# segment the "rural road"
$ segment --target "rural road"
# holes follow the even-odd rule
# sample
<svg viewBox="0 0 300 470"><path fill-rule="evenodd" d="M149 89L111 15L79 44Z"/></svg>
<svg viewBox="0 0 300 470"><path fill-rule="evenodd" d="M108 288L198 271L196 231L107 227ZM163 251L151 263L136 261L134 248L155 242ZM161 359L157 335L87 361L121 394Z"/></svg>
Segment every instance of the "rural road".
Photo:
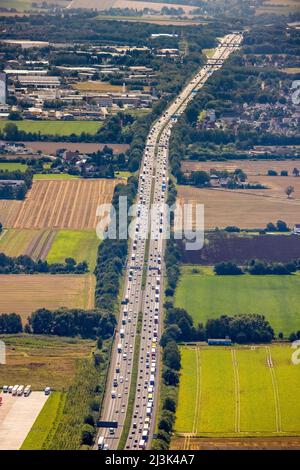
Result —
<svg viewBox="0 0 300 470"><path fill-rule="evenodd" d="M125 449L135 450L149 448L154 431L158 401L160 364L159 342L162 325L164 238L164 232L167 226L167 216L164 204L167 198L168 174L168 145L172 127L192 99L195 93L201 88L212 73L220 68L228 57L241 43L242 35L237 33L224 36L214 54L187 85L159 119L155 122L148 135L141 166L137 199L136 217L134 222L132 239L126 269L124 291L118 325L113 344L106 390L102 408L101 421L118 422L117 429L100 428L97 438L96 447L113 450L118 448L124 425L129 402L132 413ZM136 387L130 401L130 389L132 377L136 375ZM151 209L151 223L147 220ZM135 345L138 349L134 360ZM150 232L151 236L146 240Z"/></svg>

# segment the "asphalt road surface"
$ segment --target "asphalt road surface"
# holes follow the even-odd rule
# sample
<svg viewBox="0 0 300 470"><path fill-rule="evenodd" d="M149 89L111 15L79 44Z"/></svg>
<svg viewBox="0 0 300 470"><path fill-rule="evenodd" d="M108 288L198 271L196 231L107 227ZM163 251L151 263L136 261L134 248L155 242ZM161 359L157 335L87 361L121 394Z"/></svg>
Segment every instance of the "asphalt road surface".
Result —
<svg viewBox="0 0 300 470"><path fill-rule="evenodd" d="M164 205L167 197L168 175L168 145L172 127L197 92L214 72L220 68L228 57L241 43L242 35L236 33L228 35L222 39L214 54L171 104L162 116L156 121L148 134L140 172L135 219L132 223L132 235L126 270L124 292L118 325L113 344L106 391L102 408L101 421L118 422L117 429L100 428L96 442L96 448L117 449L122 432L127 410L133 368L138 368L133 413L125 449L140 450L149 448L154 431L158 397L158 382L160 374L160 365L159 342L162 325L162 294L165 235L168 225L167 211ZM133 361L138 319L141 318L140 346L138 364ZM143 278L144 268L146 272Z"/></svg>

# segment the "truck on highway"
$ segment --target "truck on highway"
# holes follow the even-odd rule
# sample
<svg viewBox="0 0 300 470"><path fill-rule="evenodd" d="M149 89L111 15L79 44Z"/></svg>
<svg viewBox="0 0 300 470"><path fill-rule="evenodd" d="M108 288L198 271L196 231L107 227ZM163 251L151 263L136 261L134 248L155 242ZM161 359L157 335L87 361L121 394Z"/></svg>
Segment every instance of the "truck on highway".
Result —
<svg viewBox="0 0 300 470"><path fill-rule="evenodd" d="M124 338L125 334L125 330L123 329L121 329L120 332L120 337L123 338Z"/></svg>
<svg viewBox="0 0 300 470"><path fill-rule="evenodd" d="M122 345L120 342L117 346L117 352L120 353L122 352Z"/></svg>
<svg viewBox="0 0 300 470"><path fill-rule="evenodd" d="M104 438L104 436L100 436L98 439L97 446L98 444L98 450L103 450L104 448L105 443Z"/></svg>
<svg viewBox="0 0 300 470"><path fill-rule="evenodd" d="M143 450L145 449L146 444L144 440L142 438L139 443L139 448Z"/></svg>
<svg viewBox="0 0 300 470"><path fill-rule="evenodd" d="M150 385L154 386L155 382L155 377L152 373L152 375L150 375Z"/></svg>

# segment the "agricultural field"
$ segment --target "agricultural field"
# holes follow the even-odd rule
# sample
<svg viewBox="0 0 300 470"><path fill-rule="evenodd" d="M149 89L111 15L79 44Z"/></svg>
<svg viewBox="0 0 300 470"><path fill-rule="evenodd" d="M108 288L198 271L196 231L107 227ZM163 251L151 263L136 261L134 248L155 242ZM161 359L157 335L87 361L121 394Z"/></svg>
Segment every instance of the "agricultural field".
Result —
<svg viewBox="0 0 300 470"><path fill-rule="evenodd" d="M1 224L5 227L13 227L16 217L23 204L22 201L14 200L2 200L1 198L0 203L0 220Z"/></svg>
<svg viewBox="0 0 300 470"><path fill-rule="evenodd" d="M300 436L300 408L296 391L300 385L299 366L293 364L291 360L292 349L289 344L281 344L267 346L244 346L222 347L200 346L181 347L182 366L175 426L175 433L185 437L184 443L187 449L192 436L202 436L206 438L235 437L239 439L252 436L256 438L269 437Z"/></svg>
<svg viewBox="0 0 300 470"><path fill-rule="evenodd" d="M98 0L73 0L69 7L72 8L82 8L98 10L106 10L112 8L126 9L127 8L131 9L135 9L140 12L146 8L154 10L159 11L164 7L169 7L182 8L185 14L191 13L196 7L186 5L176 4L176 0L174 3L166 3L162 2L160 3L144 1L132 0L102 0L100 4Z"/></svg>
<svg viewBox="0 0 300 470"><path fill-rule="evenodd" d="M88 81L86 82L80 82L74 85L74 88L81 91L85 91L104 92L122 92L123 88L122 85L112 85L108 82Z"/></svg>
<svg viewBox="0 0 300 470"><path fill-rule="evenodd" d="M40 151L43 153L55 156L57 150L62 148L68 150L75 151L77 150L82 153L91 153L96 152L103 149L106 145L113 149L114 153L118 154L124 152L129 148L129 144L121 144L89 143L77 143L58 141L59 142L43 141L39 142L35 141L36 142L21 142L28 147L35 151Z"/></svg>
<svg viewBox="0 0 300 470"><path fill-rule="evenodd" d="M90 180L74 179L72 180L56 180L34 181L32 187L24 201L0 201L0 218L4 226L13 228L50 229L60 228L94 230L97 224L96 209L101 204L110 203L113 195L114 188L120 181L116 180L100 179Z"/></svg>
<svg viewBox="0 0 300 470"><path fill-rule="evenodd" d="M214 275L211 269L198 267L195 274L193 267L183 267L181 277L175 293L175 305L187 310L196 323L203 322L210 318L216 318L223 314L233 315L240 314L263 314L268 319L276 334L282 332L287 335L300 329L300 275L281 276L277 275L262 275L220 276Z"/></svg>
<svg viewBox="0 0 300 470"><path fill-rule="evenodd" d="M42 274L33 275L14 274L10 275L1 275L0 294L0 312L5 313L9 313L13 312L21 315L24 325L29 314L40 308L56 309L61 307L90 309L94 307L94 299L95 279L93 275L54 275Z"/></svg>
<svg viewBox="0 0 300 470"><path fill-rule="evenodd" d="M299 12L299 4L298 0L266 0L268 1L264 1L262 5L256 9L256 15L265 14L271 14L286 15L294 13Z"/></svg>
<svg viewBox="0 0 300 470"><path fill-rule="evenodd" d="M261 438L251 437L241 438L237 437L231 438L216 438L196 437L189 435L177 436L171 440L171 450L218 450L216 451L225 450L268 450L266 451L275 450L300 450L300 438L288 437L267 437Z"/></svg>
<svg viewBox="0 0 300 470"><path fill-rule="evenodd" d="M99 121L53 121L23 120L21 121L14 121L13 123L17 125L18 129L26 132L39 133L46 135L68 136L72 134L80 135L83 132L94 134L99 130L103 123ZM0 130L4 130L3 129L7 123L11 123L11 121L1 120L0 123Z"/></svg>
<svg viewBox="0 0 300 470"><path fill-rule="evenodd" d="M205 170L203 171L216 170L221 171L225 170L229 171L233 171L238 168L243 170L248 176L266 176L269 169L279 172L284 171L288 171L289 175L292 175L292 172L295 167L300 169L300 162L297 160L288 159L284 160L268 160L260 159L258 160L237 160L215 161L206 161L202 162L192 161L183 161L181 167L183 172L187 172Z"/></svg>
<svg viewBox="0 0 300 470"><path fill-rule="evenodd" d="M192 187L179 187L178 198L180 204L191 203L194 207L197 203L204 204L205 229L235 225L241 228L264 228L268 222L280 219L285 221L292 226L297 223L300 200L300 178L293 176L293 169L299 166L297 161L293 160L259 160L255 161L239 160L232 161L228 160L223 162L182 162L182 171L188 173L201 170L206 171L214 170L221 171L226 170L231 172L238 168L242 169L247 174L249 183L259 183L268 189L245 189L231 190L220 188L201 189ZM289 176L267 176L268 170L273 170L278 172L287 171ZM285 189L289 186L293 186L294 192L288 200Z"/></svg>
<svg viewBox="0 0 300 470"><path fill-rule="evenodd" d="M182 262L186 264L214 265L221 262L233 261L241 266L250 260L254 259L258 259L270 262L288 262L299 258L300 248L300 236L291 234L274 234L262 235L248 234L244 232L237 234L231 234L224 232L205 233L205 243L202 249L197 251L186 251L182 242L178 239L178 244L181 249L182 257Z"/></svg>
<svg viewBox="0 0 300 470"><path fill-rule="evenodd" d="M31 383L33 390L43 390L44 387L50 385L54 390L61 391L66 390L71 383L74 377L76 369L76 363L80 358L89 357L92 353L95 342L91 340L84 340L76 338L68 338L53 336L45 336L20 334L18 335L6 335L0 336L0 339L4 340L6 345L6 364L0 366L0 378L1 384Z"/></svg>
<svg viewBox="0 0 300 470"><path fill-rule="evenodd" d="M293 198L287 199L286 195L278 187L274 187L274 191L273 196L265 196L267 190L257 190L257 194L250 190L237 190L215 189L211 188L207 189L203 189L187 186L178 186L178 194L177 201L182 207L186 204L194 209L198 203L204 205L204 230L213 229L217 227L222 228L232 225L246 229L256 229L265 228L267 223L281 219L285 221L288 225L293 227L295 223L298 223L299 217L300 199ZM193 229L201 227L196 221L194 215L188 215L189 224ZM175 224L175 230L179 230L182 224L179 219ZM283 177L269 177L275 182ZM298 189L296 192L300 197L300 187L297 180L297 185ZM287 187L288 185L289 176L285 180ZM264 191L263 195L258 193ZM279 198L276 194L280 193Z"/></svg>
<svg viewBox="0 0 300 470"><path fill-rule="evenodd" d="M52 174L46 174L40 173L42 174L36 173L38 174L34 174L33 179L36 180L68 180L77 179L80 177L76 175L71 175L66 173Z"/></svg>
<svg viewBox="0 0 300 470"><path fill-rule="evenodd" d="M13 229L7 229L0 238L0 252L2 252L9 256L16 257L16 256L25 255L30 256L33 260L45 259L57 232L49 230Z"/></svg>
<svg viewBox="0 0 300 470"><path fill-rule="evenodd" d="M18 163L10 163L0 162L0 172L1 170L8 171L15 171L19 170L23 172L25 172L27 168L27 166L26 164Z"/></svg>
<svg viewBox="0 0 300 470"><path fill-rule="evenodd" d="M98 247L100 242L94 230L85 231L73 230L59 230L56 235L53 243L46 259L50 263L63 263L66 257L73 257L77 262L88 261L89 269L92 273L95 267Z"/></svg>

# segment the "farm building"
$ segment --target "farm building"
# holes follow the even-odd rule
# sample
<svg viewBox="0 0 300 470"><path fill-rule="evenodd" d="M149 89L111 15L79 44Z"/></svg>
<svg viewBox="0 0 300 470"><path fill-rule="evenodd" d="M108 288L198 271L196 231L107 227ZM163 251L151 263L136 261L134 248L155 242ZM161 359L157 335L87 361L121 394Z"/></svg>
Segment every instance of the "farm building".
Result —
<svg viewBox="0 0 300 470"><path fill-rule="evenodd" d="M208 345L212 345L214 346L218 345L223 346L228 346L232 345L232 343L231 339L227 338L223 339L208 339L207 341Z"/></svg>
<svg viewBox="0 0 300 470"><path fill-rule="evenodd" d="M293 233L299 235L300 235L300 224L295 224L294 226Z"/></svg>

